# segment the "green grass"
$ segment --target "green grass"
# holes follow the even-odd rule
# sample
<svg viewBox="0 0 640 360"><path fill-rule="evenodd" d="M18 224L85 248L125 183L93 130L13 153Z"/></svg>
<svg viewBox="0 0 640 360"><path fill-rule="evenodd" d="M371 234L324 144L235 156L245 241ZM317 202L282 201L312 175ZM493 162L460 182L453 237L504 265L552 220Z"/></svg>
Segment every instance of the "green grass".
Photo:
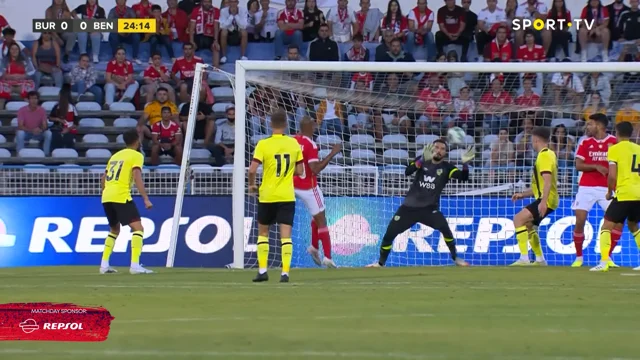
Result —
<svg viewBox="0 0 640 360"><path fill-rule="evenodd" d="M103 305L115 316L109 339L102 343L0 342L0 359L20 360L63 359L115 359L119 360L168 359L398 359L485 359L522 360L637 359L640 347L640 278L627 269L593 274L586 269L554 268L410 268L316 270L293 270L291 284L278 284L278 271L271 271L272 282L252 285L253 271L158 269L158 274L134 276L128 274L98 275L95 267L56 267L0 270L0 302L72 302L83 305Z"/></svg>

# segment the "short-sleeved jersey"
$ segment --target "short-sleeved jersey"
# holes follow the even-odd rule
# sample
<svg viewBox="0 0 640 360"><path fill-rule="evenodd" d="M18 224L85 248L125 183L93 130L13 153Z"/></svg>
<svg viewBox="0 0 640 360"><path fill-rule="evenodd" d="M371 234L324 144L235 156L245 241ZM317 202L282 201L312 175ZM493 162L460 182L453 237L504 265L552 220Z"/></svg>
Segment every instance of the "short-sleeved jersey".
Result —
<svg viewBox="0 0 640 360"><path fill-rule="evenodd" d="M497 39L495 39L485 47L484 54L486 57L492 61L498 59L502 62L507 62L511 61L513 50L511 42L507 39L503 44L498 43Z"/></svg>
<svg viewBox="0 0 640 360"><path fill-rule="evenodd" d="M194 56L190 59L183 57L179 57L174 63L171 70L172 75L179 74L180 79L183 80L195 77L195 67L197 63L204 63L201 57Z"/></svg>
<svg viewBox="0 0 640 360"><path fill-rule="evenodd" d="M125 203L132 200L131 193L131 187L133 183L133 169L137 168L142 169L144 161L144 156L139 152L128 148L119 151L111 156L107 164L105 172L105 186L102 195L102 203L110 202L117 203Z"/></svg>
<svg viewBox="0 0 640 360"><path fill-rule="evenodd" d="M296 135L295 138L300 145L304 160L303 161L303 167L304 171L302 175L294 177L294 185L295 189L306 190L315 188L318 184L316 175L311 170L309 164L315 162L319 161L317 144L311 139L303 135Z"/></svg>
<svg viewBox="0 0 640 360"><path fill-rule="evenodd" d="M120 64L114 59L107 64L106 73L110 73L114 75L122 77L126 77L133 74L134 72L132 63L127 60Z"/></svg>
<svg viewBox="0 0 640 360"><path fill-rule="evenodd" d="M445 6L441 7L438 11L436 16L438 24L444 26L449 33L456 33L460 28L461 24L466 21L466 15L465 10L461 7L456 5L452 11Z"/></svg>
<svg viewBox="0 0 640 360"><path fill-rule="evenodd" d="M599 140L593 137L586 138L579 143L575 157L583 160L585 164L592 165L599 165L608 168L607 154L610 147L617 143L616 137L609 135L603 139ZM579 186L594 187L607 187L607 176L597 171L591 171L582 173L579 182Z"/></svg>
<svg viewBox="0 0 640 360"><path fill-rule="evenodd" d="M132 10L135 12L137 17L140 18L151 18L152 16L152 8L153 4L149 1L146 6L140 2L131 6Z"/></svg>
<svg viewBox="0 0 640 360"><path fill-rule="evenodd" d="M293 181L295 166L303 161L303 156L299 143L293 138L285 135L279 134L260 140L256 146L254 153L253 160L262 164L263 168L263 176L261 185L259 191L259 202L264 203L287 202L295 201L295 194Z"/></svg>
<svg viewBox="0 0 640 360"><path fill-rule="evenodd" d="M285 8L279 11L277 17L277 21L278 23L282 22L286 24L294 24L299 22L299 21L304 19L304 15L302 11L298 9L289 10ZM293 29L283 31L288 35L291 35L296 31ZM347 9L347 16L349 16L349 13Z"/></svg>
<svg viewBox="0 0 640 360"><path fill-rule="evenodd" d="M460 170L449 162L445 161L435 164L430 161L424 163L421 167L416 170L414 179L403 201L403 205L409 207L417 207L438 206L442 192L454 173ZM414 162L410 165L416 164Z"/></svg>
<svg viewBox="0 0 640 360"><path fill-rule="evenodd" d="M144 113L148 116L148 120L149 126L152 126L158 122L162 120L162 107L168 107L171 109L171 113L175 115L179 113L178 108L173 102L169 101L165 102L164 104L159 102L157 100L147 104L144 109Z"/></svg>
<svg viewBox="0 0 640 360"><path fill-rule="evenodd" d="M532 92L532 93L528 95L523 93L516 98L515 103L516 105L521 106L532 107L536 107L540 106L541 100L539 95L534 92Z"/></svg>
<svg viewBox="0 0 640 360"><path fill-rule="evenodd" d="M597 8L592 8L589 6L585 6L581 13L581 19L595 19L597 25L601 25L604 21L609 19L609 15L608 10L606 6L602 6L599 13Z"/></svg>
<svg viewBox="0 0 640 360"><path fill-rule="evenodd" d="M536 44L535 43L531 49L526 45L522 45L518 48L517 53L517 59L526 62L540 62L546 60L546 54L543 46Z"/></svg>
<svg viewBox="0 0 640 360"><path fill-rule="evenodd" d="M640 145L625 140L614 145L609 148L608 157L609 163L616 164L617 172L617 180L615 197L620 201L640 201Z"/></svg>
<svg viewBox="0 0 640 360"><path fill-rule="evenodd" d="M172 121L166 126L161 120L153 125L151 131L152 135L158 135L159 143L173 143L176 137L176 135L181 134L181 130L179 125Z"/></svg>
<svg viewBox="0 0 640 360"><path fill-rule="evenodd" d="M421 102L425 104L425 114L428 116L435 116L439 113L442 106L447 105L452 103L452 98L450 92L443 87L439 87L438 89L434 90L429 87L421 91L418 98L418 102Z"/></svg>
<svg viewBox="0 0 640 360"><path fill-rule="evenodd" d="M530 11L528 1L525 1L517 6L516 13L516 17L525 19L534 20L534 13L537 12L540 14L547 14L548 10L547 6L546 6L545 2L537 2L535 5L535 12Z"/></svg>
<svg viewBox="0 0 640 360"><path fill-rule="evenodd" d="M538 200L542 197L545 181L543 177L544 174L551 174L551 187L547 201L547 207L556 210L559 204L559 198L557 190L557 158L555 153L546 147L539 152L535 161L533 171L532 173L531 186L534 195Z"/></svg>
<svg viewBox="0 0 640 360"><path fill-rule="evenodd" d="M152 65L151 65L144 71L143 76L145 78L149 78L155 80L160 79L162 75L169 75L169 72L167 68L163 65L162 65L157 68Z"/></svg>

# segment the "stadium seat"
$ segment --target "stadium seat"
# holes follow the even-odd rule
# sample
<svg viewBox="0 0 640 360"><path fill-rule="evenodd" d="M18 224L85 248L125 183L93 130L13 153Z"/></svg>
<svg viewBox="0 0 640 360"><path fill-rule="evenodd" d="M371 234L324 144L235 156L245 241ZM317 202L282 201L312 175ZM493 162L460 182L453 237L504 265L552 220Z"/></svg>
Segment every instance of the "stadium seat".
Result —
<svg viewBox="0 0 640 360"><path fill-rule="evenodd" d="M60 148L52 151L51 156L53 158L78 158L79 155L75 149Z"/></svg>
<svg viewBox="0 0 640 360"><path fill-rule="evenodd" d="M406 146L408 142L406 137L404 135L400 134L390 134L388 135L384 135L382 139L383 146L388 147L402 146Z"/></svg>
<svg viewBox="0 0 640 360"><path fill-rule="evenodd" d="M11 158L11 154L9 150L2 148L0 148L0 158Z"/></svg>
<svg viewBox="0 0 640 360"><path fill-rule="evenodd" d="M179 173L180 171L180 167L174 164L163 164L165 165L160 165L156 167L155 172L158 173Z"/></svg>
<svg viewBox="0 0 640 360"><path fill-rule="evenodd" d="M496 142L499 138L498 135L489 134L484 136L482 142L483 146L488 147L490 147L492 143Z"/></svg>
<svg viewBox="0 0 640 360"><path fill-rule="evenodd" d="M409 155L408 151L401 149L388 149L384 151L383 155L383 159L385 163L390 164L394 164L405 163L409 157Z"/></svg>
<svg viewBox="0 0 640 360"><path fill-rule="evenodd" d="M28 164L24 166L23 171L24 173L33 174L49 173L50 169L44 165L42 164Z"/></svg>
<svg viewBox="0 0 640 360"><path fill-rule="evenodd" d="M227 174L232 174L233 172L233 164L226 164L219 168L222 173ZM261 171L261 167L259 172L258 170L259 174Z"/></svg>
<svg viewBox="0 0 640 360"><path fill-rule="evenodd" d="M576 120L570 119L553 119L550 126L551 128L555 128L556 126L563 125L568 129L570 129L575 128L576 124Z"/></svg>
<svg viewBox="0 0 640 360"><path fill-rule="evenodd" d="M106 159L110 158L112 154L109 150L105 149L89 149L88 151L87 149L85 156L88 158L101 158Z"/></svg>
<svg viewBox="0 0 640 360"><path fill-rule="evenodd" d="M490 160L491 158L491 150L489 149L484 149L482 153L482 159L486 161Z"/></svg>
<svg viewBox="0 0 640 360"><path fill-rule="evenodd" d="M88 134L83 136L82 140L84 143L99 144L105 144L109 143L109 139L105 135L101 134Z"/></svg>
<svg viewBox="0 0 640 360"><path fill-rule="evenodd" d="M261 140L268 137L268 135L255 135L251 136L251 142L254 146L255 145Z"/></svg>
<svg viewBox="0 0 640 360"><path fill-rule="evenodd" d="M209 72L208 79L210 81L218 82L223 81L227 81L228 83L229 79L222 73L216 72Z"/></svg>
<svg viewBox="0 0 640 360"><path fill-rule="evenodd" d="M123 134L121 134L116 137L116 143L119 144L124 144Z"/></svg>
<svg viewBox="0 0 640 360"><path fill-rule="evenodd" d="M10 125L13 127L17 127L18 125L18 121L17 116L15 119L14 117L11 121Z"/></svg>
<svg viewBox="0 0 640 360"><path fill-rule="evenodd" d="M323 150L319 150L318 155L319 159L321 160L325 158L331 153L331 149L321 149ZM335 155L333 159L335 160L339 159L343 159L343 154L341 153L339 153Z"/></svg>
<svg viewBox="0 0 640 360"><path fill-rule="evenodd" d="M5 109L8 111L17 111L21 108L28 105L28 103L24 101L12 101L7 103Z"/></svg>
<svg viewBox="0 0 640 360"><path fill-rule="evenodd" d="M418 145L423 146L432 143L436 140L440 138L439 136L430 134L428 135L420 135L416 136L415 142L417 146Z"/></svg>
<svg viewBox="0 0 640 360"><path fill-rule="evenodd" d="M369 149L353 149L355 150L351 150L351 158L356 161L371 161L376 159L376 155L375 152Z"/></svg>
<svg viewBox="0 0 640 360"><path fill-rule="evenodd" d="M378 173L378 169L376 166L368 165L357 165L350 168L352 173L354 174L361 175L374 175Z"/></svg>
<svg viewBox="0 0 640 360"><path fill-rule="evenodd" d="M469 135L466 135L464 139L464 145L466 146L470 146L475 144L475 140L473 136Z"/></svg>
<svg viewBox="0 0 640 360"><path fill-rule="evenodd" d="M44 110L48 113L49 113L58 102L56 101L46 101L41 104L41 105Z"/></svg>
<svg viewBox="0 0 640 360"><path fill-rule="evenodd" d="M577 144L576 142L576 146L580 144L584 139L589 138L585 135L584 135L579 138Z"/></svg>
<svg viewBox="0 0 640 360"><path fill-rule="evenodd" d="M99 118L84 118L79 121L78 126L81 127L91 127L100 128L105 127L105 124L103 120Z"/></svg>
<svg viewBox="0 0 640 360"><path fill-rule="evenodd" d="M132 118L118 118L114 120L113 125L113 126L118 127L124 127L129 128L136 127L137 125L137 120Z"/></svg>
<svg viewBox="0 0 640 360"><path fill-rule="evenodd" d="M60 92L61 88L60 88L53 86L40 86L42 87L38 88L38 92L41 97L58 97Z"/></svg>
<svg viewBox="0 0 640 360"><path fill-rule="evenodd" d="M344 174L345 172L345 168L341 166L337 165L328 165L322 172L323 175L337 175Z"/></svg>
<svg viewBox="0 0 640 360"><path fill-rule="evenodd" d="M83 168L76 164L63 164L54 169L57 173L72 174L82 173L84 172Z"/></svg>
<svg viewBox="0 0 640 360"><path fill-rule="evenodd" d="M382 168L382 173L389 174L399 175L403 175L405 174L406 166L400 165L387 165Z"/></svg>
<svg viewBox="0 0 640 360"><path fill-rule="evenodd" d="M449 159L452 161L457 161L461 160L463 153L467 150L461 149L456 149L449 152Z"/></svg>
<svg viewBox="0 0 640 360"><path fill-rule="evenodd" d="M212 109L214 113L225 113L228 106L232 106L234 105L233 103L223 102L220 102L213 104Z"/></svg>
<svg viewBox="0 0 640 360"><path fill-rule="evenodd" d="M333 146L333 145L342 143L342 141L340 137L336 135L319 135L316 139L316 143L317 143L321 146Z"/></svg>
<svg viewBox="0 0 640 360"><path fill-rule="evenodd" d="M209 159L211 154L209 150L203 149L192 149L190 155L190 159L204 160L208 160Z"/></svg>
<svg viewBox="0 0 640 360"><path fill-rule="evenodd" d="M79 102L76 104L76 108L79 112L90 111L100 111L103 109L102 108L99 103L95 102Z"/></svg>
<svg viewBox="0 0 640 360"><path fill-rule="evenodd" d="M2 135L0 133L0 144L6 143L6 138Z"/></svg>
<svg viewBox="0 0 640 360"><path fill-rule="evenodd" d="M221 102L233 102L234 100L234 92L232 88L230 87L213 87L212 90L213 95L216 102L220 101Z"/></svg>
<svg viewBox="0 0 640 360"><path fill-rule="evenodd" d="M210 165L204 164L193 164L195 165L191 165L191 170L194 175L203 174L212 174L215 170L215 168Z"/></svg>
<svg viewBox="0 0 640 360"><path fill-rule="evenodd" d="M89 173L98 174L104 174L105 172L105 165L93 165L87 169Z"/></svg>
<svg viewBox="0 0 640 360"><path fill-rule="evenodd" d="M355 134L357 135L352 135L350 138L350 144L352 148L365 147L374 146L375 144L375 140L373 136L366 134Z"/></svg>
<svg viewBox="0 0 640 360"><path fill-rule="evenodd" d="M132 103L126 102L114 102L116 103L112 103L109 107L109 110L115 112L134 112L136 111L135 107Z"/></svg>
<svg viewBox="0 0 640 360"><path fill-rule="evenodd" d="M44 153L41 149L28 148L24 148L18 152L18 157L23 158L45 158L45 154Z"/></svg>

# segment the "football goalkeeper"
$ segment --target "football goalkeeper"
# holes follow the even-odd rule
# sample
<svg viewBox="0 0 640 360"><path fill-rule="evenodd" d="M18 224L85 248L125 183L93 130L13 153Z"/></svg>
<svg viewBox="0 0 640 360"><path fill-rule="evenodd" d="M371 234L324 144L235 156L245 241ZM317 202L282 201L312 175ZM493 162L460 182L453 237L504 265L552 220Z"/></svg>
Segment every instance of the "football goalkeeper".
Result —
<svg viewBox="0 0 640 360"><path fill-rule="evenodd" d="M439 231L443 236L452 258L457 266L469 266L467 262L457 256L455 240L446 219L439 209L440 195L450 179L465 181L469 180L468 162L475 158L475 153L472 146L462 155L463 169L459 169L443 159L447 156L448 147L445 141L440 139L426 146L421 157L410 163L405 172L407 176L416 173L414 180L402 204L397 210L388 226L382 241L379 260L366 267L381 267L385 265L391 251L394 239L416 223L421 223Z"/></svg>

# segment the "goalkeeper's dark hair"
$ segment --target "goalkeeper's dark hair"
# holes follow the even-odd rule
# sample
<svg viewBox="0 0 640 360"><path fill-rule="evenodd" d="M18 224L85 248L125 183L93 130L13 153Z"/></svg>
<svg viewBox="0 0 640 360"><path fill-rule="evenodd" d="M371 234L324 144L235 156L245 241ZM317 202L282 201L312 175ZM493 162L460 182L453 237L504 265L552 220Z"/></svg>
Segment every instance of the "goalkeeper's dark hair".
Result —
<svg viewBox="0 0 640 360"><path fill-rule="evenodd" d="M445 139L440 138L435 140L434 139L433 144L438 143L440 143L444 145L447 151L449 150L449 148L448 144Z"/></svg>
<svg viewBox="0 0 640 360"><path fill-rule="evenodd" d="M618 123L615 127L616 131L616 135L617 137L626 138L630 138L632 135L634 130L633 126L630 122L626 121L625 121Z"/></svg>
<svg viewBox="0 0 640 360"><path fill-rule="evenodd" d="M551 133L550 129L547 127L535 127L532 131L532 135L548 143L550 141Z"/></svg>
<svg viewBox="0 0 640 360"><path fill-rule="evenodd" d="M608 125L609 121L607 115L602 113L595 113L589 116L589 120L592 120L600 124L604 127L606 128Z"/></svg>
<svg viewBox="0 0 640 360"><path fill-rule="evenodd" d="M123 140L127 147L134 145L139 139L139 136L137 131L134 127L134 129L127 130L127 131L123 133Z"/></svg>
<svg viewBox="0 0 640 360"><path fill-rule="evenodd" d="M272 128L282 129L286 129L288 121L286 112L281 109L277 109L271 116L271 124Z"/></svg>

